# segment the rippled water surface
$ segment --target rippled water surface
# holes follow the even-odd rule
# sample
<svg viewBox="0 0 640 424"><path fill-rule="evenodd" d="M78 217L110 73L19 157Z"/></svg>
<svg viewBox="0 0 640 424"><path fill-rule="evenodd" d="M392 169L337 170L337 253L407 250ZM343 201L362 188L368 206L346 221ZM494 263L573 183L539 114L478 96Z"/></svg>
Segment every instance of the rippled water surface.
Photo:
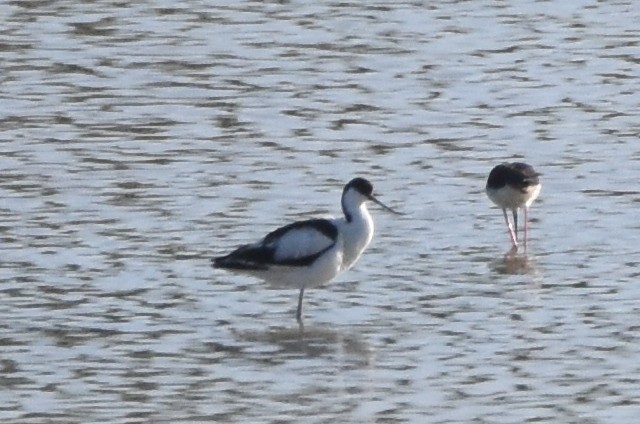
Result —
<svg viewBox="0 0 640 424"><path fill-rule="evenodd" d="M640 228L637 211L640 200L639 41L640 4L634 1L376 1L182 2L1 1L0 150L0 420L4 423L166 423L170 422L305 423L631 423L640 414ZM296 291L267 290L256 280L212 269L208 260L292 220L338 212L342 185L355 175L369 177L382 201L406 213L398 218L372 206L377 227L373 244L354 268L327 287L306 293L304 333L295 324ZM509 243L500 213L483 194L486 177L493 164L512 159L526 160L542 173L543 191L533 208L529 253L505 258Z"/></svg>

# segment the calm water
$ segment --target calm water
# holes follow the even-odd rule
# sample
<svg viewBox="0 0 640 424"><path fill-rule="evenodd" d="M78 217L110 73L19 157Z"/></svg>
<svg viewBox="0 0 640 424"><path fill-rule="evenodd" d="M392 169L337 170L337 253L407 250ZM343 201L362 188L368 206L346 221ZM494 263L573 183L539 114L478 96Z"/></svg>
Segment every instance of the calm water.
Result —
<svg viewBox="0 0 640 424"><path fill-rule="evenodd" d="M0 119L0 420L4 423L148 423L201 422L248 423L631 423L640 414L640 255L638 214L640 165L639 122L640 4L634 1L408 1L152 2L0 1L2 58ZM381 200L407 214L398 218L372 206L377 228L374 243L354 268L326 288L307 292L304 335L293 320L297 292L267 290L257 281L211 269L209 259L291 220L338 212L342 185L356 174L371 179ZM509 244L500 212L484 196L485 178L493 164L516 158L531 162L542 174L543 192L533 207L529 255L504 260Z"/></svg>

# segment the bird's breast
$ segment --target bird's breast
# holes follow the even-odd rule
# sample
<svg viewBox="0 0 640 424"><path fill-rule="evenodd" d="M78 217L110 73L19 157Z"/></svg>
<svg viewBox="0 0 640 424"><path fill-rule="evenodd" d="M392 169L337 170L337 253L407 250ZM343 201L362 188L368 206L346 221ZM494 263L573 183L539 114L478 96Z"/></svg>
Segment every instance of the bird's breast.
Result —
<svg viewBox="0 0 640 424"><path fill-rule="evenodd" d="M373 235L374 228L372 219L364 217L360 220L353 220L350 222L345 224L341 232L343 247L343 269L347 269L354 265L362 253L371 242Z"/></svg>

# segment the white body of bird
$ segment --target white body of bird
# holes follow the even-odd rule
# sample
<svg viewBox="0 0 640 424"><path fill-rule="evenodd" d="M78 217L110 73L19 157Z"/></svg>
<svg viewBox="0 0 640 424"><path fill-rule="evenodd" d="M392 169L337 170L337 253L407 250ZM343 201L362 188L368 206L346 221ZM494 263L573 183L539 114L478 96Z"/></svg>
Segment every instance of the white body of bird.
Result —
<svg viewBox="0 0 640 424"><path fill-rule="evenodd" d="M301 306L304 289L320 286L332 280L340 273L352 267L372 241L374 230L373 220L366 206L366 201L374 201L391 212L397 213L380 202L372 195L372 184L362 178L354 178L344 188L341 200L344 217L329 219L312 219L293 223L275 230L256 243L241 246L226 256L214 258L213 263L214 267L227 269L260 278L276 288L298 288L300 292L297 314L298 321L301 321Z"/></svg>

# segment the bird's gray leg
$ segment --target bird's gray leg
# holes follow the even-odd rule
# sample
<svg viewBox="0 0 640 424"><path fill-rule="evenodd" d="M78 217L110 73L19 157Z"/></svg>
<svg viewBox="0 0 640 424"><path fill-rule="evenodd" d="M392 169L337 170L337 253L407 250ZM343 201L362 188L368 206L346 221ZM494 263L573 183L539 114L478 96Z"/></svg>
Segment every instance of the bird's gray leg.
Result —
<svg viewBox="0 0 640 424"><path fill-rule="evenodd" d="M296 320L297 318L298 323L302 324L302 304L304 293L304 288L301 288L300 290L298 304L296 315Z"/></svg>

